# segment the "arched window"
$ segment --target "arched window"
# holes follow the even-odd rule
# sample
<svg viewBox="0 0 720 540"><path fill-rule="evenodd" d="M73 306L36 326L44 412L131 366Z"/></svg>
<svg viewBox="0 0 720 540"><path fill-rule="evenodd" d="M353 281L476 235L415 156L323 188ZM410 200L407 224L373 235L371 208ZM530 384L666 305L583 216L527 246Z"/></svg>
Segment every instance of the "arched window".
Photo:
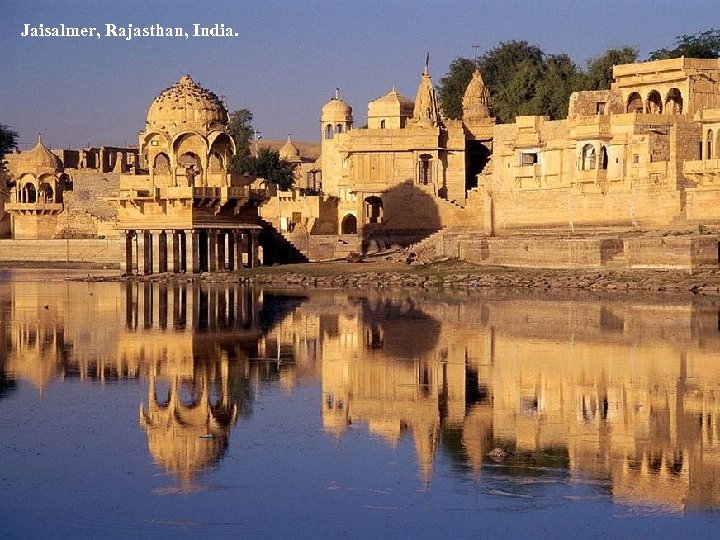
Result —
<svg viewBox="0 0 720 540"><path fill-rule="evenodd" d="M327 124L325 128L325 139L332 139L333 137L333 127L331 124Z"/></svg>
<svg viewBox="0 0 720 540"><path fill-rule="evenodd" d="M184 168L185 174L187 181L187 185L191 187L195 186L197 181L201 179L202 173L201 162L199 156L191 152L186 152L179 157L178 162L180 167Z"/></svg>
<svg viewBox="0 0 720 540"><path fill-rule="evenodd" d="M629 95L627 103L626 112L629 113L637 112L642 113L644 109L643 101L639 93L634 92Z"/></svg>
<svg viewBox="0 0 720 540"><path fill-rule="evenodd" d="M343 133L343 125L341 124L337 124L335 127L335 133L339 134L342 133Z"/></svg>
<svg viewBox="0 0 720 540"><path fill-rule="evenodd" d="M364 199L365 207L366 223L381 223L383 218L383 203L381 198L377 196L370 196Z"/></svg>
<svg viewBox="0 0 720 540"><path fill-rule="evenodd" d="M153 165L153 172L157 175L166 174L170 174L170 162L167 154L163 153L158 153L155 157Z"/></svg>
<svg viewBox="0 0 720 540"><path fill-rule="evenodd" d="M595 169L596 163L596 153L594 145L588 143L582 147L581 156L581 161L580 166L581 170L588 170Z"/></svg>
<svg viewBox="0 0 720 540"><path fill-rule="evenodd" d="M648 95L646 106L646 112L653 114L658 114L662 113L662 99L660 94L657 90L652 90Z"/></svg>
<svg viewBox="0 0 720 540"><path fill-rule="evenodd" d="M682 113L683 109L683 99L680 90L676 88L673 88L669 90L665 100L665 114L678 114Z"/></svg>
<svg viewBox="0 0 720 540"><path fill-rule="evenodd" d="M221 155L217 152L213 152L210 156L209 165L209 173L222 173L223 169L223 159Z"/></svg>
<svg viewBox="0 0 720 540"><path fill-rule="evenodd" d="M604 170L606 170L608 166L608 159L607 148L604 146L602 146L600 151L599 162L599 169Z"/></svg>
<svg viewBox="0 0 720 540"><path fill-rule="evenodd" d="M706 150L706 159L712 159L713 157L713 132L711 128L707 133Z"/></svg>
<svg viewBox="0 0 720 540"><path fill-rule="evenodd" d="M28 182L23 187L21 198L21 202L30 203L35 203L37 200L36 188L32 183Z"/></svg>
<svg viewBox="0 0 720 540"><path fill-rule="evenodd" d="M380 122L380 129L385 129L386 125L386 123L385 119L381 119Z"/></svg>
<svg viewBox="0 0 720 540"><path fill-rule="evenodd" d="M351 214L347 214L343 219L341 223L341 234L357 234L357 217Z"/></svg>
<svg viewBox="0 0 720 540"><path fill-rule="evenodd" d="M423 154L419 156L418 169L418 183L425 185L432 184L432 156L428 154Z"/></svg>
<svg viewBox="0 0 720 540"><path fill-rule="evenodd" d="M46 181L39 186L38 193L38 198L40 202L44 202L51 203L53 202L53 188Z"/></svg>

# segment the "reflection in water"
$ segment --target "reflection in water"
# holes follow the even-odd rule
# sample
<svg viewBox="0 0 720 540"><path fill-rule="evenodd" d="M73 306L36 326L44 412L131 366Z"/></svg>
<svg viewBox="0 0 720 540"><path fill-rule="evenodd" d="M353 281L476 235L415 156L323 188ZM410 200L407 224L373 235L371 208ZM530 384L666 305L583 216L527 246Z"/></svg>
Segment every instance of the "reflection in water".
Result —
<svg viewBox="0 0 720 540"><path fill-rule="evenodd" d="M720 355L720 303L702 298L647 300L641 303L584 296L575 299L476 295L467 300L433 297L417 290L407 295L314 291L306 297L236 286L164 284L15 283L0 284L0 398L12 399L17 379L28 381L41 391L54 381L67 377L104 381L142 378L148 385L147 400L140 405L140 421L154 462L178 478L182 490L191 490L196 474L218 463L227 451L233 425L252 414L253 393L263 385L279 385L290 391L307 381L321 380L321 419L327 434L341 440L354 424L366 425L371 434L395 448L404 437L413 441L419 474L426 485L431 484L441 451L458 469L482 482L483 476L552 474L596 479L618 502L677 510L720 506Z"/></svg>

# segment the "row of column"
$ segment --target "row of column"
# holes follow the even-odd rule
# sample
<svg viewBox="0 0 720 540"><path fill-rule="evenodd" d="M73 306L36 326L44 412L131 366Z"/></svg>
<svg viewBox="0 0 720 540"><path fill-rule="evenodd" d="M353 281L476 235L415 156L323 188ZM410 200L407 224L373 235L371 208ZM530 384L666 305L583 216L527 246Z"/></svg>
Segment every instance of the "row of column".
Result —
<svg viewBox="0 0 720 540"><path fill-rule="evenodd" d="M127 274L146 274L172 272L198 273L202 272L231 271L245 267L256 268L259 264L259 229L195 229L191 230L125 230L125 258L123 271Z"/></svg>

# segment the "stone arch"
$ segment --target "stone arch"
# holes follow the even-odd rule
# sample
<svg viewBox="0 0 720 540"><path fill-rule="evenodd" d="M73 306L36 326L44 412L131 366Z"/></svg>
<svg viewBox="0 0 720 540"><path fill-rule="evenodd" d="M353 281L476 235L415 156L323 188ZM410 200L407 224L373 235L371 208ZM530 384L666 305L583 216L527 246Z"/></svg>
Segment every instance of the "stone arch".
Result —
<svg viewBox="0 0 720 540"><path fill-rule="evenodd" d="M28 203L37 203L37 193L35 185L31 182L27 182L22 186L21 195L21 202Z"/></svg>
<svg viewBox="0 0 720 540"><path fill-rule="evenodd" d="M604 170L606 170L608 166L608 156L607 147L603 145L600 150L599 159L599 169Z"/></svg>
<svg viewBox="0 0 720 540"><path fill-rule="evenodd" d="M708 129L707 133L706 146L706 156L705 154L706 159L712 159L713 157L713 131L712 129Z"/></svg>
<svg viewBox="0 0 720 540"><path fill-rule="evenodd" d="M333 128L332 124L327 124L325 128L325 132L324 137L326 139L332 139L333 137Z"/></svg>
<svg viewBox="0 0 720 540"><path fill-rule="evenodd" d="M427 185L432 183L432 173L433 157L429 154L422 154L419 156L418 167L418 183L420 184Z"/></svg>
<svg viewBox="0 0 720 540"><path fill-rule="evenodd" d="M341 234L357 234L357 219L355 215L351 214L348 214L343 217L341 224Z"/></svg>
<svg viewBox="0 0 720 540"><path fill-rule="evenodd" d="M335 128L335 132L336 134L340 134L344 132L344 126L341 124L336 124Z"/></svg>
<svg viewBox="0 0 720 540"><path fill-rule="evenodd" d="M648 93L646 104L646 112L653 114L661 114L663 109L662 98L660 94L657 90L653 90Z"/></svg>
<svg viewBox="0 0 720 540"><path fill-rule="evenodd" d="M211 152L209 161L208 165L210 173L218 174L224 172L224 161L222 156L217 152Z"/></svg>
<svg viewBox="0 0 720 540"><path fill-rule="evenodd" d="M376 223L382 223L383 219L383 202L381 197L377 196L369 196L364 199L365 209L365 224Z"/></svg>
<svg viewBox="0 0 720 540"><path fill-rule="evenodd" d="M638 92L632 92L628 97L626 104L626 112L629 113L638 112L642 113L644 111L644 107L642 98Z"/></svg>
<svg viewBox="0 0 720 540"><path fill-rule="evenodd" d="M153 161L153 174L158 175L170 174L170 160L168 155L163 152L159 152L155 157Z"/></svg>
<svg viewBox="0 0 720 540"><path fill-rule="evenodd" d="M202 163L200 157L196 154L192 152L184 152L178 159L178 164L184 171L187 181L187 186L192 187L196 185L196 179L202 176Z"/></svg>
<svg viewBox="0 0 720 540"><path fill-rule="evenodd" d="M681 114L683 110L683 100L681 91L677 88L671 88L668 92L665 99L665 110L666 114Z"/></svg>
<svg viewBox="0 0 720 540"><path fill-rule="evenodd" d="M47 182L42 182L39 186L37 192L38 202L45 202L50 203L54 202L53 195L53 187Z"/></svg>
<svg viewBox="0 0 720 540"><path fill-rule="evenodd" d="M590 170L595 169L596 165L596 151L594 145L589 142L582 147L581 151L580 170Z"/></svg>

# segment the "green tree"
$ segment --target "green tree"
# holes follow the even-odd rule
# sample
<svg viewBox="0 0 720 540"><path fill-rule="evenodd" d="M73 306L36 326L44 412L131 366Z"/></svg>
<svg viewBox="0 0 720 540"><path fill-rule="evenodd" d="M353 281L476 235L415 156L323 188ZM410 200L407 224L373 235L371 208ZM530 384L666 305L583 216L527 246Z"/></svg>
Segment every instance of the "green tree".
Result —
<svg viewBox="0 0 720 540"><path fill-rule="evenodd" d="M0 124L0 171L4 170L4 157L7 152L17 147L18 133L14 131L4 124Z"/></svg>
<svg viewBox="0 0 720 540"><path fill-rule="evenodd" d="M467 58L457 57L451 63L448 69L448 73L440 79L440 83L438 89L438 99L443 112L447 118L456 119L462 118L462 98L476 68L475 62Z"/></svg>
<svg viewBox="0 0 720 540"><path fill-rule="evenodd" d="M229 116L228 129L229 135L233 138L236 149L235 155L230 158L229 171L236 174L249 173L249 161L251 157L251 144L254 137L254 129L252 125L253 114L250 110L243 108L232 112Z"/></svg>
<svg viewBox="0 0 720 540"><path fill-rule="evenodd" d="M534 94L529 103L529 110L527 114L537 114L546 115L553 119L558 119L567 117L570 94L578 88L581 79L581 75L576 66L567 54L549 55L545 60L545 66L539 78L535 83Z"/></svg>
<svg viewBox="0 0 720 540"><path fill-rule="evenodd" d="M657 60L684 57L694 58L717 59L720 55L720 31L713 28L705 31L701 31L694 34L676 36L674 47L669 49L663 48L652 52L649 57L649 60Z"/></svg>
<svg viewBox="0 0 720 540"><path fill-rule="evenodd" d="M257 156L251 157L248 161L248 173L265 179L277 185L282 190L289 190L292 186L294 182L294 176L295 164L288 162L281 158L278 151L265 147L259 150Z"/></svg>
<svg viewBox="0 0 720 540"><path fill-rule="evenodd" d="M638 61L639 53L636 48L628 46L624 46L619 48L611 48L599 56L593 57L587 60L586 69L582 79L581 87L585 90L602 90L609 89L613 78L613 66L623 64L634 63Z"/></svg>

